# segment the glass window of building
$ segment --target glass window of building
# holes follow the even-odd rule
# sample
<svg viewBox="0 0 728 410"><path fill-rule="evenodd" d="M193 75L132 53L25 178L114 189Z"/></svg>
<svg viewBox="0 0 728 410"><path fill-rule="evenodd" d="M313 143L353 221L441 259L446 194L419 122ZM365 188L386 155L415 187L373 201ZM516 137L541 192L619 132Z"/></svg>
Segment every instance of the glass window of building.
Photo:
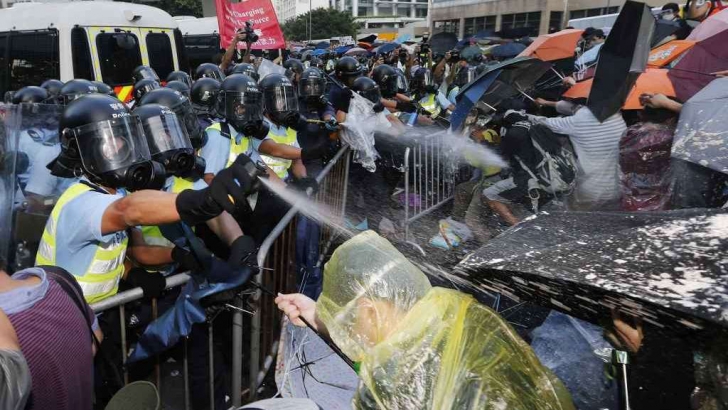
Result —
<svg viewBox="0 0 728 410"><path fill-rule="evenodd" d="M502 20L501 29L520 28L529 28L529 36L538 36L541 17L541 12L531 12L529 13L506 14L502 15Z"/></svg>

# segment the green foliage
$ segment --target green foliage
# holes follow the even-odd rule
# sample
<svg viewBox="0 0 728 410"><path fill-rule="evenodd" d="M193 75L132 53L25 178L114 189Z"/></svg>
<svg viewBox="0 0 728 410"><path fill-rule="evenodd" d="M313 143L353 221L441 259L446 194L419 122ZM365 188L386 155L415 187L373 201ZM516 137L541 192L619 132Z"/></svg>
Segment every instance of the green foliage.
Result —
<svg viewBox="0 0 728 410"><path fill-rule="evenodd" d="M312 18L311 35L311 39L327 39L332 37L345 36L355 36L357 31L358 25L350 13L328 8L318 8L310 12ZM305 13L281 25L286 40L293 41L304 41L309 39L309 13Z"/></svg>
<svg viewBox="0 0 728 410"><path fill-rule="evenodd" d="M202 4L200 0L160 0L152 5L155 6L163 10L164 10L172 16L183 15L202 17Z"/></svg>

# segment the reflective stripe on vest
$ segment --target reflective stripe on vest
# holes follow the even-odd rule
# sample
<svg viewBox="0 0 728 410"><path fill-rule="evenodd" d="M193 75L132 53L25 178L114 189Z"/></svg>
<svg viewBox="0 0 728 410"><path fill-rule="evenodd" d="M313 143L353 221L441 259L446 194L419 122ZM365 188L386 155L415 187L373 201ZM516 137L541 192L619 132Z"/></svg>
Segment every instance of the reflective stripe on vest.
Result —
<svg viewBox="0 0 728 410"><path fill-rule="evenodd" d="M429 94L428 96L424 97L420 100L420 104L423 108L431 113L433 118L440 114L441 109L439 105L436 100L436 94Z"/></svg>
<svg viewBox="0 0 728 410"><path fill-rule="evenodd" d="M143 226L141 230L146 244L149 245L155 246L174 247L174 244L165 238L160 230L158 226ZM168 192L178 194L184 190L193 189L194 182L188 179L173 177L173 184Z"/></svg>
<svg viewBox="0 0 728 410"><path fill-rule="evenodd" d="M221 123L218 122L208 127L206 130L215 130L219 132L225 137L230 139L230 146L228 160L225 167L230 167L234 162L240 154L247 154L249 150L250 146L250 140L248 137L244 136L240 139L240 143L237 142L236 136L230 135L224 135L222 131ZM231 126L228 130L235 131Z"/></svg>
<svg viewBox="0 0 728 410"><path fill-rule="evenodd" d="M82 276L77 275L77 272L71 272L75 277L83 291L87 303L94 303L117 293L119 280L124 272L124 260L129 238L125 237L121 242L101 243L96 243L96 250L92 260ZM69 202L80 195L93 188L81 183L76 183L67 189L61 196L56 204L46 225L35 261L36 265L46 265L57 266L56 260L57 242L56 231L59 217L64 206Z"/></svg>
<svg viewBox="0 0 728 410"><path fill-rule="evenodd" d="M263 160L281 179L285 179L289 169L293 161L291 160L278 158L265 155L261 155ZM284 145L293 146L297 140L297 132L289 127L285 129L285 133L281 134L276 133L272 126L268 132L268 137L277 143Z"/></svg>

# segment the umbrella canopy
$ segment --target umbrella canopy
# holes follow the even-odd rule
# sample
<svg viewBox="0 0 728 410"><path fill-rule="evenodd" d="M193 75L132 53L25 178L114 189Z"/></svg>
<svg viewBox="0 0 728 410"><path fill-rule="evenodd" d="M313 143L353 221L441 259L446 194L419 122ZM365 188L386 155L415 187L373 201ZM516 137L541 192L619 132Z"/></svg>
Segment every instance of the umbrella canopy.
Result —
<svg viewBox="0 0 728 410"><path fill-rule="evenodd" d="M429 40L430 47L434 55L435 54L444 54L449 51L453 49L456 45L458 41L457 36L453 33L449 33L441 32L433 35Z"/></svg>
<svg viewBox="0 0 728 410"><path fill-rule="evenodd" d="M535 39L533 43L520 53L519 56L539 58L544 61L553 61L573 57L576 46L578 41L581 37L583 30L577 29L567 29L556 33L543 35Z"/></svg>
<svg viewBox="0 0 728 410"><path fill-rule="evenodd" d="M623 105L628 94L640 73L645 71L650 49L650 40L655 24L655 20L649 7L643 3L627 1L619 14L611 32L600 51L600 56L587 106L599 121L603 121L618 112Z"/></svg>
<svg viewBox="0 0 728 410"><path fill-rule="evenodd" d="M471 46L464 48L461 52L461 57L466 58L464 59L470 60L475 57L479 55L482 55L482 51L480 47L476 46Z"/></svg>
<svg viewBox="0 0 728 410"><path fill-rule="evenodd" d="M644 93L657 93L664 94L669 97L675 97L676 95L674 87L668 77L668 70L664 69L648 68L644 73L640 74L636 81L634 86L630 89L622 109L629 110L642 109L643 107L640 103L639 96ZM588 98L593 84L593 79L589 79L578 83L563 94L563 97L573 99Z"/></svg>
<svg viewBox="0 0 728 410"><path fill-rule="evenodd" d="M496 107L502 100L517 96L531 89L538 79L551 69L551 64L537 59L525 57L520 57L498 64L491 67L462 89L458 95L456 109L451 118L452 129L458 129L467 114L476 102L480 101L492 107Z"/></svg>
<svg viewBox="0 0 728 410"><path fill-rule="evenodd" d="M511 42L497 46L491 50L491 55L497 58L512 58L517 56L527 48L524 44L515 42Z"/></svg>
<svg viewBox="0 0 728 410"><path fill-rule="evenodd" d="M412 38L412 35L408 34L403 34L401 35L395 39L395 42L400 44L408 42L410 42Z"/></svg>
<svg viewBox="0 0 728 410"><path fill-rule="evenodd" d="M357 47L348 50L343 54L346 56L357 56L368 55L369 53L370 52L365 49Z"/></svg>
<svg viewBox="0 0 728 410"><path fill-rule="evenodd" d="M473 37L473 38L478 39L483 39L494 38L498 37L495 31L493 30L481 30L476 33Z"/></svg>
<svg viewBox="0 0 728 410"><path fill-rule="evenodd" d="M316 49L310 54L313 56L320 56L325 54L328 53L329 50L327 49Z"/></svg>
<svg viewBox="0 0 728 410"><path fill-rule="evenodd" d="M716 171L728 174L728 114L728 78L720 78L715 80L685 103L682 109L672 148L672 157L680 159L706 167Z"/></svg>
<svg viewBox="0 0 728 410"><path fill-rule="evenodd" d="M330 43L325 41L324 41L317 43L315 48L318 49L327 49L330 47Z"/></svg>
<svg viewBox="0 0 728 410"><path fill-rule="evenodd" d="M353 45L344 45L346 46L341 46L336 48L334 51L336 55L342 55L347 51L353 48Z"/></svg>
<svg viewBox="0 0 728 410"><path fill-rule="evenodd" d="M693 47L696 43L695 41L687 40L674 40L653 49L648 58L648 66L653 67L663 67L668 66Z"/></svg>
<svg viewBox="0 0 728 410"><path fill-rule="evenodd" d="M543 214L523 222L488 243L461 262L455 271L477 291L494 291L519 301L529 300L594 323L610 318L615 307L624 314L640 318L647 323L666 328L697 329L714 325L728 328L728 316L722 314L728 301L728 292L721 284L728 283L728 259L723 257L728 250L728 214L726 210L691 209L678 211L626 213L616 212L571 212Z"/></svg>
<svg viewBox="0 0 728 410"><path fill-rule="evenodd" d="M364 42L358 42L357 45L357 47L362 48L367 50L371 50L373 48L372 44Z"/></svg>
<svg viewBox="0 0 728 410"><path fill-rule="evenodd" d="M721 32L728 30L728 8L710 16L697 26L690 34L687 38L688 40L699 41L709 38Z"/></svg>
<svg viewBox="0 0 728 410"><path fill-rule="evenodd" d="M380 54L385 54L389 53L393 51L398 47L399 47L399 44L392 42L388 43L386 43L380 46L373 50L372 51L379 55Z"/></svg>
<svg viewBox="0 0 728 410"><path fill-rule="evenodd" d="M377 36L376 34L372 34L359 39L358 38L358 42L370 43L369 44L376 42Z"/></svg>
<svg viewBox="0 0 728 410"><path fill-rule="evenodd" d="M677 96L680 101L686 101L713 80L715 77L709 74L714 72L728 69L728 29L704 40L700 41L686 53L670 72L669 75L674 85L677 92Z"/></svg>

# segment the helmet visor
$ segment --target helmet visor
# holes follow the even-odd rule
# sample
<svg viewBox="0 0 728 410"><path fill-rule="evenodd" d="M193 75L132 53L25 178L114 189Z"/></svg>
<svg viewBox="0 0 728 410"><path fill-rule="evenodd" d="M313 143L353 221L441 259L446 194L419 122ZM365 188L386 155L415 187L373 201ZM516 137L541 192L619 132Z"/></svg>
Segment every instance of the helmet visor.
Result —
<svg viewBox="0 0 728 410"><path fill-rule="evenodd" d="M309 78L301 79L298 84L299 90L299 95L303 97L318 97L324 94L326 83L324 78L318 77L313 78Z"/></svg>
<svg viewBox="0 0 728 410"><path fill-rule="evenodd" d="M409 86L408 82L406 78L403 74L401 74L396 76L396 87L399 93L407 93L409 90Z"/></svg>
<svg viewBox="0 0 728 410"><path fill-rule="evenodd" d="M380 102L381 98L381 94L378 86L373 88L368 90L362 91L359 94L363 97L375 104Z"/></svg>
<svg viewBox="0 0 728 410"><path fill-rule="evenodd" d="M264 94L264 106L267 112L275 112L298 111L299 107L298 102L294 88L289 85L287 86L281 86L268 90Z"/></svg>
<svg viewBox="0 0 728 410"><path fill-rule="evenodd" d="M141 121L147 141L151 156L169 151L180 149L192 148L190 140L186 129L180 121L177 115L170 111L168 113L160 116L147 118Z"/></svg>
<svg viewBox="0 0 728 410"><path fill-rule="evenodd" d="M85 168L94 174L98 174L128 167L136 163L152 160L149 149L138 117L129 115L121 118L94 123L75 128L72 131L78 143L81 160Z"/></svg>
<svg viewBox="0 0 728 410"><path fill-rule="evenodd" d="M200 126L195 113L189 100L185 99L184 100L170 109L177 115L179 120L186 130L188 135L191 139L200 138L200 135L203 131Z"/></svg>
<svg viewBox="0 0 728 410"><path fill-rule="evenodd" d="M224 103L225 117L230 120L238 123L250 121L262 120L262 95L258 92L225 92L223 95Z"/></svg>

